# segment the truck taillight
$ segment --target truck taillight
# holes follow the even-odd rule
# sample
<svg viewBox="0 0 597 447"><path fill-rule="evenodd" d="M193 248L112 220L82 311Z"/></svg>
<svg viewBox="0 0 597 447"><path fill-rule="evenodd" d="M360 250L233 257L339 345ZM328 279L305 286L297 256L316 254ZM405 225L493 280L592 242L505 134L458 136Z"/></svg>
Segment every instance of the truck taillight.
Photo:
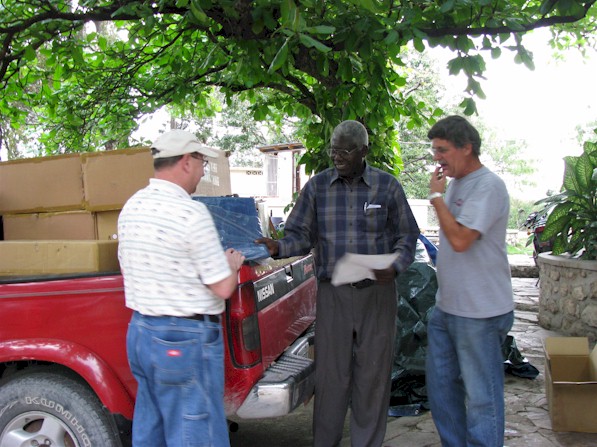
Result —
<svg viewBox="0 0 597 447"><path fill-rule="evenodd" d="M261 347L258 323L258 318L253 282L247 282L239 287L227 302L228 310L228 329L231 358L232 363L238 367L251 367L261 362Z"/></svg>

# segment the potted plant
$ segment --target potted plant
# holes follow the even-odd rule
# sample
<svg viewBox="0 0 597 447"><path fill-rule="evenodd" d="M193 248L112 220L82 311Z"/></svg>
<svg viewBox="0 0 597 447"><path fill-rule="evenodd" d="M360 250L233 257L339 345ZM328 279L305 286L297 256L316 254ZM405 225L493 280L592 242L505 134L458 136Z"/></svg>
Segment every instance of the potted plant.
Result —
<svg viewBox="0 0 597 447"><path fill-rule="evenodd" d="M563 183L560 193L550 196L535 203L535 205L544 205L543 212L547 213L548 217L540 238L542 242L552 241L552 255L558 255L567 253L572 257L584 260L597 260L597 142L586 141L583 146L583 153L579 156L564 156L565 170Z"/></svg>
<svg viewBox="0 0 597 447"><path fill-rule="evenodd" d="M544 206L543 211L549 214L540 240L553 242L551 253L539 253L538 262L540 273L539 314L538 319L541 326L547 329L559 331L570 336L588 336L591 342L597 341L597 297L595 293L597 289L597 142L586 141L583 146L583 153L579 156L564 156L565 168L563 184L559 193L546 198L536 203Z"/></svg>

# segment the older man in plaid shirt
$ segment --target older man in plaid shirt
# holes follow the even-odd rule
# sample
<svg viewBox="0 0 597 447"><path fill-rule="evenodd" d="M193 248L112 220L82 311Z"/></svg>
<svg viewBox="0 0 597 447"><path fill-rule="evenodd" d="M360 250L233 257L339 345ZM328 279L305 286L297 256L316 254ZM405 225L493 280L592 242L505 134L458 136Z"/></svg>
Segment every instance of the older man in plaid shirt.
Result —
<svg viewBox="0 0 597 447"><path fill-rule="evenodd" d="M283 257L307 253L313 249L318 276L317 321L315 336L315 364L314 447L338 446L342 438L344 422L349 405L351 409L351 445L377 447L383 442L390 396L391 374L396 327L397 304L395 286L396 275L406 270L413 261L419 230L400 183L394 176L368 165L365 160L369 148L367 130L360 122L348 120L338 125L333 132L329 154L335 166L316 175L306 184L285 224L285 236L277 241L265 237L256 241L266 244L272 256ZM388 268L374 271L376 280L366 279L354 283L335 286L330 282L336 263L346 253L370 255L396 254L396 259Z"/></svg>

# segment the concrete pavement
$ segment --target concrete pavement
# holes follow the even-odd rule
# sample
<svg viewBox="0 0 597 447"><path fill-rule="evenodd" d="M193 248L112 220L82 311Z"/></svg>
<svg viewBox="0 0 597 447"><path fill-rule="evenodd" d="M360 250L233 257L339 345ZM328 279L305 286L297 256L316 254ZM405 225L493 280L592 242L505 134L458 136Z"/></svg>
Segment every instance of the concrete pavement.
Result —
<svg viewBox="0 0 597 447"><path fill-rule="evenodd" d="M505 447L597 447L597 434L562 432L552 432L545 393L543 341L546 337L562 335L555 332L545 330L538 325L537 320L539 293L539 286L537 278L527 278L513 277L513 286L516 305L514 326L510 334L514 336L517 347L523 356L541 372L536 379L526 379L507 374L505 388L506 418ZM419 416L395 418L389 418L384 447L441 447L441 444L429 411ZM533 264L532 258L522 256L510 257L513 268L513 276L517 276L517 266L527 267ZM350 447L350 440L345 440L341 446Z"/></svg>

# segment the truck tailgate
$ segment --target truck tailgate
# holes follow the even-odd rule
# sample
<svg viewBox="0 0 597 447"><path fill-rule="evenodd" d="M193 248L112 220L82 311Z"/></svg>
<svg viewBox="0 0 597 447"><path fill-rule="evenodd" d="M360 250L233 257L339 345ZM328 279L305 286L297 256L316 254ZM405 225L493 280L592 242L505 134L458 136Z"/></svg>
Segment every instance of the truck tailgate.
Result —
<svg viewBox="0 0 597 447"><path fill-rule="evenodd" d="M285 414L293 410L300 401L308 399L312 392L312 379L314 368L312 357L313 335L311 328L315 320L316 292L317 286L312 255L278 260L268 260L259 265L243 266L240 276L240 286L237 293L228 300L225 328L228 346L227 353L227 381L226 410L229 415L236 414L244 418L270 417Z"/></svg>
<svg viewBox="0 0 597 447"><path fill-rule="evenodd" d="M269 366L290 345L315 321L316 280L314 274L313 261L311 256L303 258L290 258L288 264L284 265L282 269L255 282L255 293L258 311L259 331L261 340L262 360L265 367Z"/></svg>

